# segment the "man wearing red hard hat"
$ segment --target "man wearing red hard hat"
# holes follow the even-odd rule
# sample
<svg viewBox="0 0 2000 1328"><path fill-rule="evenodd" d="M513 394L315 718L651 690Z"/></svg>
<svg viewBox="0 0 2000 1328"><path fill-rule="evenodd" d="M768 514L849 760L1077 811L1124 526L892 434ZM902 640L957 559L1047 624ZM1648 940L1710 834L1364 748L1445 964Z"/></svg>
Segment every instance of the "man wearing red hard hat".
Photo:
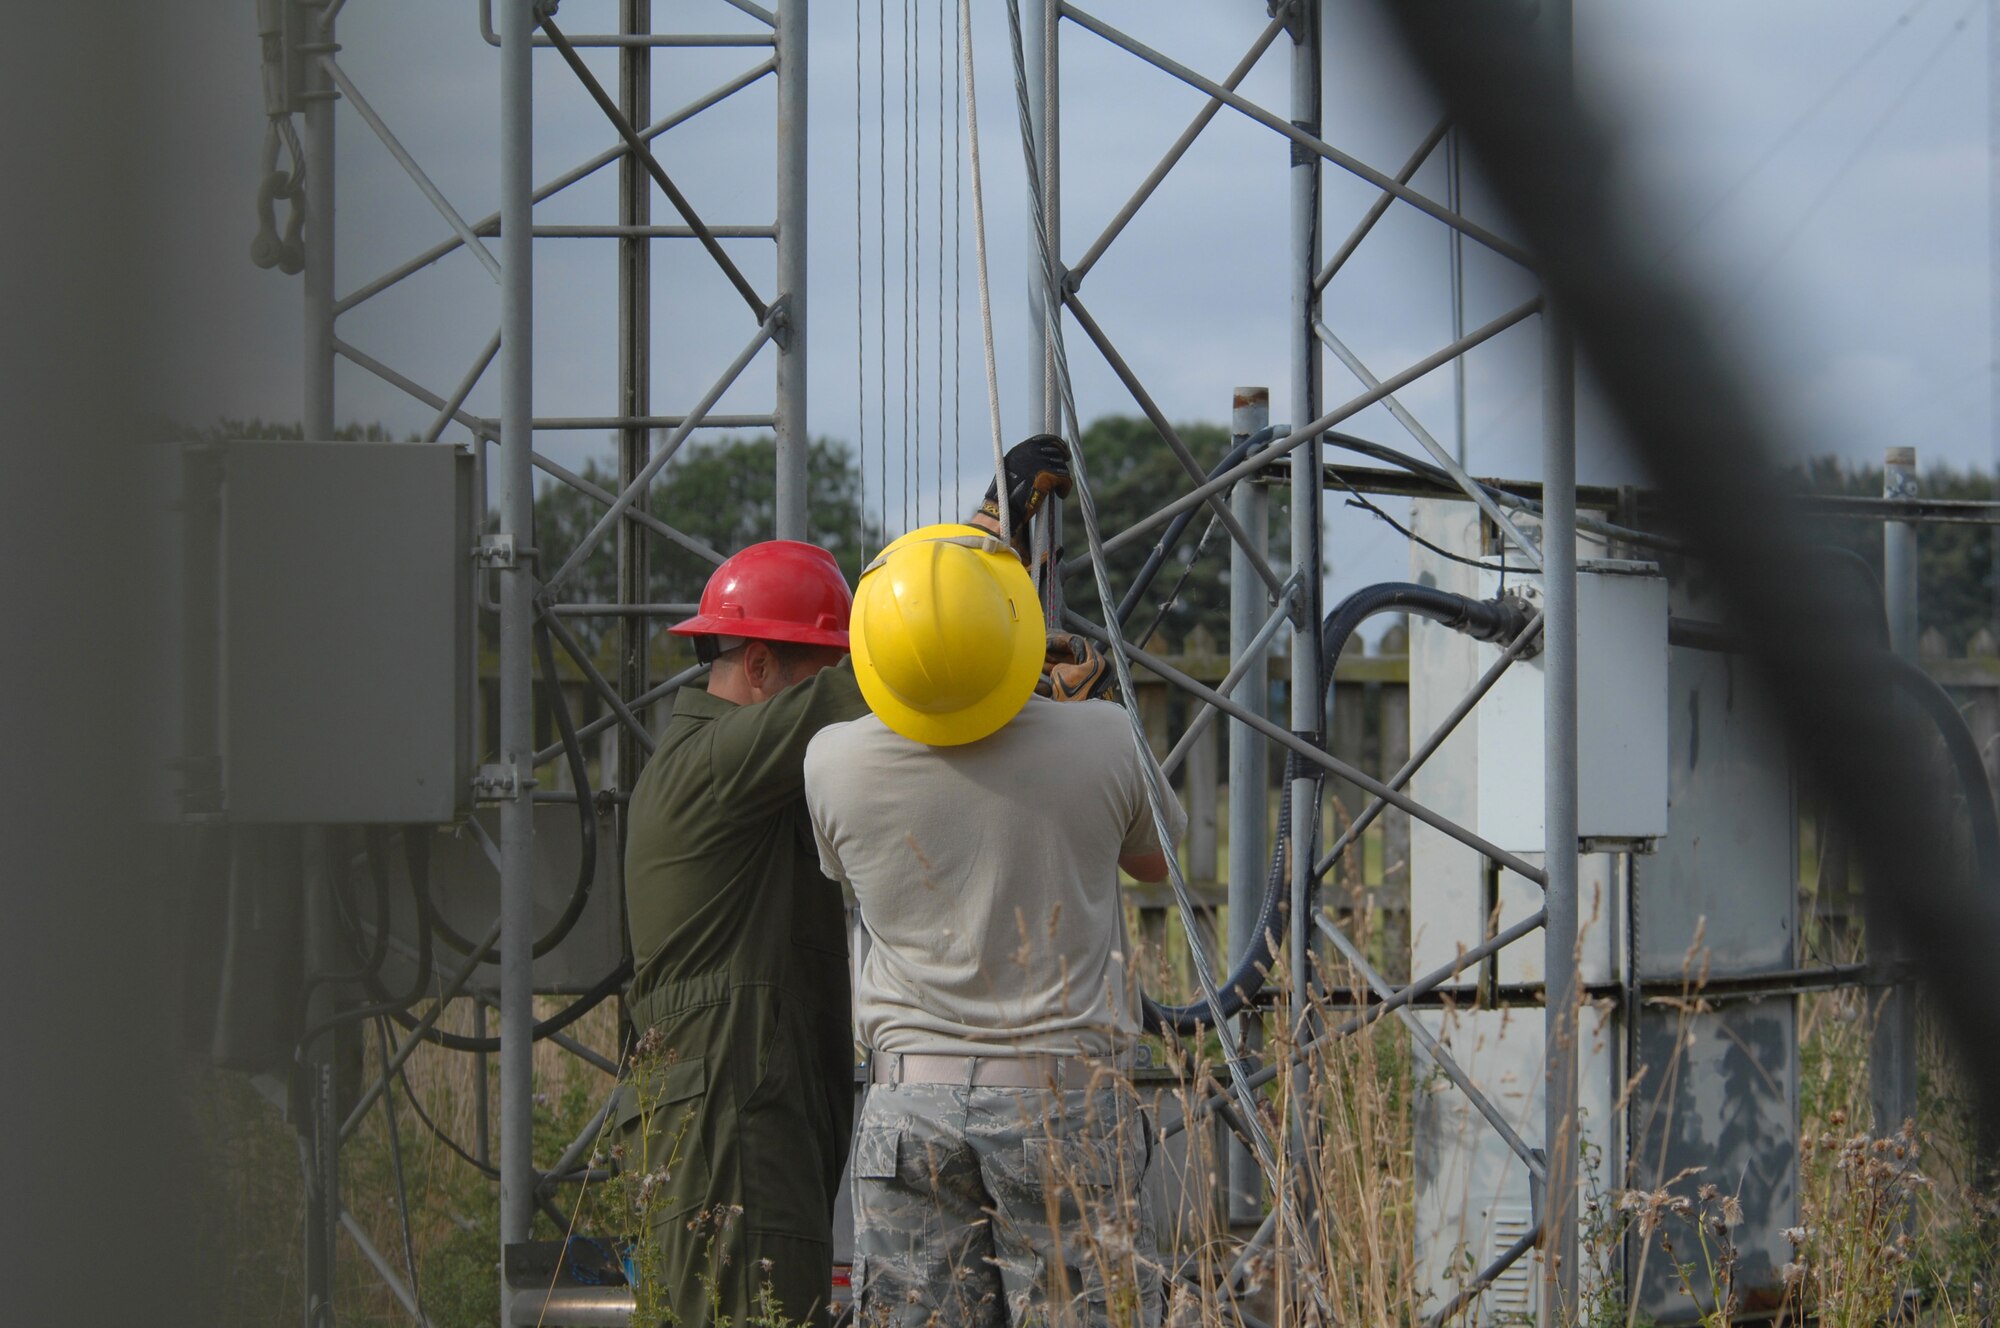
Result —
<svg viewBox="0 0 2000 1328"><path fill-rule="evenodd" d="M634 1027L652 1038L660 1071L622 1089L613 1124L624 1166L653 1174L651 1214L667 1302L683 1328L765 1319L823 1324L831 1285L833 1204L850 1142L854 1107L847 930L841 891L822 873L804 797L804 750L822 727L869 713L847 656L852 595L831 555L815 545L774 540L748 547L720 565L704 589L696 616L673 626L712 667L707 689L682 688L671 720L631 795L625 865L627 915L635 969L628 996ZM1021 531L1038 497L1067 481L1067 454L1031 439L1007 457L1010 508Z"/></svg>

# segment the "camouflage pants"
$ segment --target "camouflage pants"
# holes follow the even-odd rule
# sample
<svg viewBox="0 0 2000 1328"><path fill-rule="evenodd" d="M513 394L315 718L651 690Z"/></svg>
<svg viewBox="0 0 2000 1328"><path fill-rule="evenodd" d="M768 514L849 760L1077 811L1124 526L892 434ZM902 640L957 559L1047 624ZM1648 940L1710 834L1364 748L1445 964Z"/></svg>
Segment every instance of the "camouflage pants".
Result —
<svg viewBox="0 0 2000 1328"><path fill-rule="evenodd" d="M863 1108L853 1163L856 1234L853 1276L859 1328L1000 1328L1159 1325L1164 1302L1145 1175L1152 1158L1151 1123L1126 1087L1066 1091L917 1084L872 1087Z"/></svg>

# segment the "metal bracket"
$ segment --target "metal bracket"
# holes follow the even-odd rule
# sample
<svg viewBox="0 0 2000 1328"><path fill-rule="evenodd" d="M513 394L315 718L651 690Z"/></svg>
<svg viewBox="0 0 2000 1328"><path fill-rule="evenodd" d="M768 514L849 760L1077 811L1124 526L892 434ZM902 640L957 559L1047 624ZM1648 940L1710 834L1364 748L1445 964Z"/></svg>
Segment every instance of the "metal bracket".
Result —
<svg viewBox="0 0 2000 1328"><path fill-rule="evenodd" d="M772 332L772 339L781 350L790 350L790 341L794 326L789 313L792 296L788 293L780 296L769 305L766 317Z"/></svg>
<svg viewBox="0 0 2000 1328"><path fill-rule="evenodd" d="M479 566L488 569L512 570L518 566L518 552L515 534L511 532L484 535L473 552Z"/></svg>
<svg viewBox="0 0 2000 1328"><path fill-rule="evenodd" d="M1309 619L1309 596L1304 593L1304 588L1295 581L1288 583L1285 591L1287 600L1285 607L1286 616L1296 633L1309 633L1315 631L1315 626Z"/></svg>
<svg viewBox="0 0 2000 1328"><path fill-rule="evenodd" d="M510 763L488 763L480 766L472 781L472 788L476 800L483 802L504 802L518 800L535 786L536 780L524 777L519 767Z"/></svg>

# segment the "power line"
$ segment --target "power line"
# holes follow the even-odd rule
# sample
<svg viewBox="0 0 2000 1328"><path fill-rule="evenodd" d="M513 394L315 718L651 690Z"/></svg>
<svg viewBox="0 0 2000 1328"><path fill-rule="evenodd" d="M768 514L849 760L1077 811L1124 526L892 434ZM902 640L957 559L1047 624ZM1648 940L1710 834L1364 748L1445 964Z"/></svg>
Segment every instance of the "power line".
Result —
<svg viewBox="0 0 2000 1328"><path fill-rule="evenodd" d="M1975 0L1961 14L1856 144L1744 289L1728 318L1733 321L1761 286L1784 255L1800 237L1819 210L1830 198L1852 169L1872 147L1876 139L1922 84L1931 70L1965 30L1973 14L1984 1Z"/></svg>
<svg viewBox="0 0 2000 1328"><path fill-rule="evenodd" d="M1744 172L1739 175L1667 249L1668 256L1675 253L1738 195L1744 187L1772 161L1813 118L1817 116L1852 79L1887 48L1907 27L1916 14L1928 4L1930 0L1915 0L1810 104L1805 108Z"/></svg>

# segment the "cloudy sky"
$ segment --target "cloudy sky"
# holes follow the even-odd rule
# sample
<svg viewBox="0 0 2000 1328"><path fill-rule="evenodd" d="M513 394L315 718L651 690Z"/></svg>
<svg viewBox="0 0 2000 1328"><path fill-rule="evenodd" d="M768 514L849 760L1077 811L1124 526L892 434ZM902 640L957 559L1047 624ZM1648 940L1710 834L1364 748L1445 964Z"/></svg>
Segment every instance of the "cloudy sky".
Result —
<svg viewBox="0 0 2000 1328"><path fill-rule="evenodd" d="M1986 4L1979 0L1577 0L1577 58L1583 87L1623 127L1625 171L1644 189L1658 250L1706 290L1718 326L1803 450L1878 460L1883 446L1914 443L1927 461L1990 465ZM810 396L813 432L864 445L866 485L891 528L958 507L983 484L990 456L963 131L955 124L951 17L936 0L820 4L811 15ZM1226 422L1232 387L1267 384L1284 415L1288 143L1226 109L1093 270L1081 293L1105 331L1173 419ZM171 349L179 417L300 415L300 283L247 262L263 125L253 0L191 5L163 55L177 68L188 158L155 220L176 261L167 298L188 329ZM350 0L340 15L341 66L466 218L497 207L497 54L478 33L478 0ZM1073 264L1204 101L1200 94L1076 26L1063 28L1063 258ZM1384 378L1451 340L1449 247L1443 226L1397 204L1328 290L1326 321ZM1026 432L1028 230L1004 5L973 6L1003 434ZM536 253L536 414L609 415L616 381L613 246L605 240L547 240ZM483 267L460 251L341 318L340 336L437 392L450 391L497 325L498 289ZM1365 4L1330 3L1325 137L1392 173L1437 118ZM754 331L748 311L692 242L655 241L653 409L677 414L705 389ZM659 158L711 224L768 224L773 210L773 83L768 78L658 140ZM339 108L337 289L344 294L450 233L350 106ZM1532 475L1539 415L1532 320L1469 358L1465 412L1471 465L1483 474ZM1225 75L1266 23L1262 2L1098 0L1093 12L1213 78ZM555 52L538 54L535 177L543 181L615 140ZM1364 514L1329 507L1334 584L1396 576L1406 567L1399 537ZM656 117L760 62L765 51L662 51L655 60ZM426 426L430 410L344 361L337 374L338 416L406 431ZM1532 291L1513 263L1466 243L1466 326L1476 326ZM1073 328L1068 343L1083 417L1134 409L1100 358ZM613 221L616 176L607 168L536 209L542 223ZM719 0L658 5L656 23L686 31L749 31L755 23ZM1331 250L1373 200L1367 184L1329 167L1324 228ZM1458 416L1449 369L1413 386L1402 399L1449 446ZM1582 407L1582 479L1625 477L1601 410ZM1243 83L1244 94L1284 114L1289 60L1282 40ZM542 436L540 447L569 464L612 454L601 430ZM717 407L747 413L769 409L768 356ZM569 0L559 17L573 35L611 26L612 0ZM755 285L773 289L771 244L727 241ZM1401 446L1410 439L1380 407L1348 427ZM1440 151L1415 184L1440 199L1448 186ZM1359 390L1329 359L1328 402ZM489 376L468 406L497 413L497 383ZM1468 211L1491 223L1471 168ZM611 56L590 55L609 83Z"/></svg>

